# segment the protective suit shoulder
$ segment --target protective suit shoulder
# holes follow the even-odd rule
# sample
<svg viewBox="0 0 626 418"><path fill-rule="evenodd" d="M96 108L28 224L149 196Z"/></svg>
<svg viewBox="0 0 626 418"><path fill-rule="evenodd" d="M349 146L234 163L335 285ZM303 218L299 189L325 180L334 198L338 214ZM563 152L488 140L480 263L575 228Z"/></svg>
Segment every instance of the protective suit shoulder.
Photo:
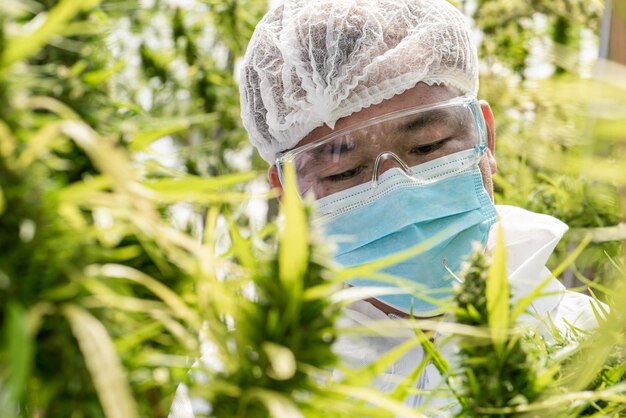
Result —
<svg viewBox="0 0 626 418"><path fill-rule="evenodd" d="M562 333L570 333L572 327L586 330L595 329L598 325L592 306L593 303L602 304L588 296L577 292L568 291L557 278L551 277L552 273L546 268L546 264L554 249L568 228L566 224L551 216L537 213L513 206L497 205L499 219L488 240L487 249L492 250L496 243L496 236L493 232L499 224L504 232L507 261L507 269L514 301L528 295L540 286L542 295L534 300L527 313L520 319L523 323L536 325L544 336L549 337L553 325Z"/></svg>

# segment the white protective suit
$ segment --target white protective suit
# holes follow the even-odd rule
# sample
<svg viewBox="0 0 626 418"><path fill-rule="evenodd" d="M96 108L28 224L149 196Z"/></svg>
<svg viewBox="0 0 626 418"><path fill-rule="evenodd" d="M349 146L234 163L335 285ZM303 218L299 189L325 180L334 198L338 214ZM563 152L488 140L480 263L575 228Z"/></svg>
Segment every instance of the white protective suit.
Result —
<svg viewBox="0 0 626 418"><path fill-rule="evenodd" d="M507 260L507 269L513 297L517 299L527 295L543 282L551 273L545 265L553 250L568 228L564 223L553 217L510 206L497 206L499 220L504 232ZM547 322L548 316L561 333L568 334L570 324L578 328L590 330L598 326L592 307L593 300L586 295L569 291L555 278L541 291L547 295L535 300L527 313L520 319L523 324L537 329L540 334L549 340L551 336ZM343 337L336 342L334 349L349 366L356 367L365 366L408 339L416 338L411 330L399 330L396 337L371 336ZM421 362L424 353L418 345L398 361L385 373L377 378L375 384L383 392L390 391ZM384 313L365 301L358 301L347 308L338 325L346 327L364 325L371 321L392 320ZM169 418L194 418L194 413L206 413L209 407L204 400L190 400L187 396L187 390L182 384L178 390ZM428 390L441 387L441 377L431 362L418 380L416 388ZM433 408L451 403L449 398L426 398L422 396L412 395L405 401L408 406L417 407L427 400ZM497 223L492 230L487 245L487 251L491 251L495 244ZM440 348L444 357L450 358L455 348L448 345ZM446 416L445 410L433 415Z"/></svg>

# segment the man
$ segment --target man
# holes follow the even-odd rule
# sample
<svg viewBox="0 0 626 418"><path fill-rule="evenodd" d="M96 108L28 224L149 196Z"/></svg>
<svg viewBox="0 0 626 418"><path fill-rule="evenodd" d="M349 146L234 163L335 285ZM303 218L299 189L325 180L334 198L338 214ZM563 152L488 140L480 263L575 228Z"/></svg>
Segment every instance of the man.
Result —
<svg viewBox="0 0 626 418"><path fill-rule="evenodd" d="M493 201L492 175L496 172L494 118L488 103L475 100L478 89L478 61L468 24L458 10L443 0L289 0L269 11L258 25L248 47L241 71L241 104L243 121L252 143L270 165L269 179L273 187L281 191L284 164L294 163L301 194L311 194L317 201L317 211L328 235L340 239L337 260L344 265L359 264L412 247L430 238L437 241L422 254L386 271L417 284L429 298L418 295L387 295L370 301L378 310L404 317L411 308L417 316L431 316L439 312L436 301L443 298L451 284L449 270L456 273L474 240L493 247L496 213ZM549 274L543 265L567 227L555 219L505 206L499 210L509 249L509 271L514 293L528 293ZM568 292L557 299L573 299L585 305L576 321L593 321L588 299ZM356 279L350 284L398 287L388 282ZM553 296L540 314L544 315L560 305ZM563 288L556 280L549 284L546 293Z"/></svg>
<svg viewBox="0 0 626 418"><path fill-rule="evenodd" d="M470 30L462 14L444 0L288 0L268 12L255 30L241 68L241 107L243 122L252 143L270 165L269 179L273 187L282 191L285 164L293 164L301 194L315 198L317 215L327 235L338 241L337 262L350 267L402 252L410 252L420 243L423 247L397 264L376 273L349 281L351 286L374 286L386 289L388 293L353 304L346 311L344 321L347 325L407 316L438 317L455 277L475 241L484 244L488 253L495 244L494 224L498 218L505 235L509 276L513 294L519 298L533 290L551 275L544 264L567 227L556 219L512 207L494 207L492 177L496 170L494 117L488 104L478 100L478 61ZM595 325L589 297L569 292L554 278L542 291L547 295L535 300L525 320L545 332L544 320L549 317L561 331L568 332L567 323L586 329ZM410 332L389 338L365 337L339 340L335 348L349 364L366 365L411 336ZM393 365L376 383L383 390L390 390L422 360L421 348L415 348ZM428 366L416 385L418 389L435 388L441 380L433 366ZM406 403L415 406L424 401L420 396L410 396Z"/></svg>
<svg viewBox="0 0 626 418"><path fill-rule="evenodd" d="M488 103L476 100L478 88L478 61L470 30L462 14L444 0L289 0L268 12L252 36L241 70L241 96L242 118L253 144L270 165L269 178L272 186L280 190L283 166L289 161L294 164L301 194L317 198L317 210L328 235L339 239L337 261L349 267L408 249L430 239L436 241L422 253L384 271L414 284L411 292L389 294L354 304L345 314L360 323L372 318L404 317L412 310L415 316L428 317L440 314L439 304L452 284L450 271L458 273L462 259L470 253L473 240L486 244L488 252L495 244L496 209L493 204L492 174L496 172L494 119ZM513 294L518 298L532 291L550 275L544 264L567 227L556 219L511 207L498 208L506 240L509 272ZM549 316L564 333L568 322L584 328L596 324L588 297L564 291L563 287L555 278L542 291L548 295L535 301L531 310L538 324ZM342 341L337 348L347 353L362 352L356 363L367 363L390 347L383 341L379 350L369 342L361 347ZM353 286L370 285L398 288L397 282L361 278L350 281Z"/></svg>

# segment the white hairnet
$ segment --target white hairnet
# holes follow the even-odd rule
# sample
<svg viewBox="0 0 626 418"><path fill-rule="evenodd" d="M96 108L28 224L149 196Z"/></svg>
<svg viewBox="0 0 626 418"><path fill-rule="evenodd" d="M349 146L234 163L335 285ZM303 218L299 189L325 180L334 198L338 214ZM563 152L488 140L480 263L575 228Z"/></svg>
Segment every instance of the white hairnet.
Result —
<svg viewBox="0 0 626 418"><path fill-rule="evenodd" d="M444 0L288 0L269 11L257 26L247 50L241 71L240 86L242 119L251 141L266 161L272 163L277 152L292 148L315 128L326 124L332 128L338 119L401 93L421 82L454 86L466 93L477 94L478 84L477 56L468 25L460 11Z"/></svg>

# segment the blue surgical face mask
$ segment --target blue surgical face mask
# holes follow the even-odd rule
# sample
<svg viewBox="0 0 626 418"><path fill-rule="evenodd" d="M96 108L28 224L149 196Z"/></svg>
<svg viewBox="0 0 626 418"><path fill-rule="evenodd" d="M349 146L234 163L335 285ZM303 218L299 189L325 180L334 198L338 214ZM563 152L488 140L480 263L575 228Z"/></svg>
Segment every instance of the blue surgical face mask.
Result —
<svg viewBox="0 0 626 418"><path fill-rule="evenodd" d="M496 218L496 211L493 203L483 185L475 151L469 150L454 154L411 168L414 176L410 176L400 168L391 168L381 175L375 188L368 184L360 185L318 200L318 210L326 235L338 241L337 262L346 267L364 264L406 250L435 237L435 244L419 254L382 271L415 283L431 298L442 300L450 296L454 277L450 272L458 273L462 262L471 253L473 241L485 245L488 233ZM376 298L390 306L407 313L411 311L417 316L433 316L441 313L441 307L408 293L380 296ZM398 287L392 283L363 278L356 278L348 282L355 286Z"/></svg>

